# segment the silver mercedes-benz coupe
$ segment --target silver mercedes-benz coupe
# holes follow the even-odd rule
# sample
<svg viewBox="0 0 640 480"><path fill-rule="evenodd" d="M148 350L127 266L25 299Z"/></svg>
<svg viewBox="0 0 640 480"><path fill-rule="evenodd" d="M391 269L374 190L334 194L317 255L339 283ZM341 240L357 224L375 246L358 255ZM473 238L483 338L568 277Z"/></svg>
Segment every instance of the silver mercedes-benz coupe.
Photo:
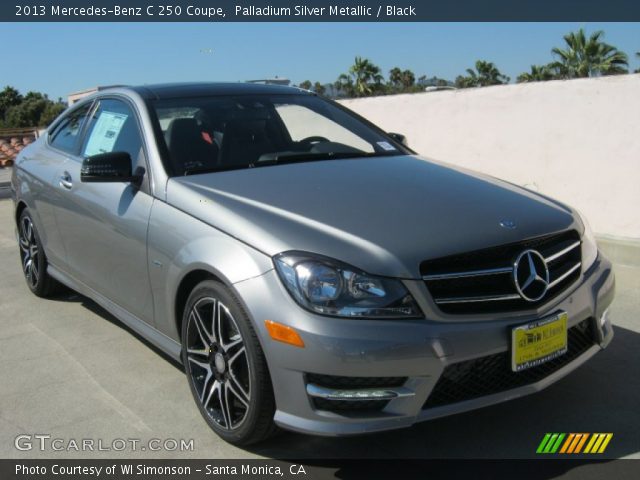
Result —
<svg viewBox="0 0 640 480"><path fill-rule="evenodd" d="M279 428L323 435L344 435L385 430L505 401L543 389L580 366L609 343L614 333L606 312L615 291L611 263L599 253L587 223L575 210L554 200L488 176L419 157L406 146L402 134L388 134L338 104L294 87L239 84L180 84L106 89L86 98L65 111L39 140L21 152L13 172L12 188L20 256L28 288L38 296L52 295L60 283L94 300L144 338L183 364L197 407L212 429L230 443L247 444L265 439Z"/></svg>

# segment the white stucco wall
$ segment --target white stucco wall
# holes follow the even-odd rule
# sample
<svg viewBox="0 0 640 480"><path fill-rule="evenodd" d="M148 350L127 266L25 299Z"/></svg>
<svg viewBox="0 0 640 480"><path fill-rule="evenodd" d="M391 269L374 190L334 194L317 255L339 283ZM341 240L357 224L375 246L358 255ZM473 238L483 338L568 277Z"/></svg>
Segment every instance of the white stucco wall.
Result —
<svg viewBox="0 0 640 480"><path fill-rule="evenodd" d="M424 156L472 168L534 189L575 206L587 216L595 232L599 234L640 239L640 74L604 78L546 82L347 100L344 104L386 130L405 134L411 147Z"/></svg>

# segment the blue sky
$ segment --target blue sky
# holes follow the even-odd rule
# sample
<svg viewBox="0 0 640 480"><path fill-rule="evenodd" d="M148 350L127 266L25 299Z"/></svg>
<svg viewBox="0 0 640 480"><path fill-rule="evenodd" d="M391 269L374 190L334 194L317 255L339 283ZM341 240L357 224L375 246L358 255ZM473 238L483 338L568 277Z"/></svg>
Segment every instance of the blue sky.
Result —
<svg viewBox="0 0 640 480"><path fill-rule="evenodd" d="M394 66L412 69L417 77L423 74L452 79L480 58L492 61L506 74L514 78L532 64L546 63L551 60L551 47L562 45L562 34L583 26L589 32L600 29L605 31L605 40L629 54L631 67L638 68L640 63L634 53L640 50L640 23L339 23L109 23L86 23L8 24L0 24L0 46L19 44L19 50L3 49L3 67L0 73L0 87L11 85L24 92L34 90L48 93L52 98L65 97L70 92L97 85L155 83L159 82L205 80L235 81L275 76L288 77L295 83L307 79L328 83L348 69L356 55L367 57L380 66L385 74Z"/></svg>

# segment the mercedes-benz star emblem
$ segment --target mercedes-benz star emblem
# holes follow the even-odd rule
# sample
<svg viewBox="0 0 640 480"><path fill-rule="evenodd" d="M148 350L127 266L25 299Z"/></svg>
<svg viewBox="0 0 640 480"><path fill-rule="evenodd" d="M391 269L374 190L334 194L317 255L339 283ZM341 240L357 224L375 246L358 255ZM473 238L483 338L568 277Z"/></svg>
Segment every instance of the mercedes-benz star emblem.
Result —
<svg viewBox="0 0 640 480"><path fill-rule="evenodd" d="M543 298L549 287L549 271L544 257L538 252L534 250L525 250L515 259L513 267L513 280L517 291L524 300L531 302L535 302Z"/></svg>

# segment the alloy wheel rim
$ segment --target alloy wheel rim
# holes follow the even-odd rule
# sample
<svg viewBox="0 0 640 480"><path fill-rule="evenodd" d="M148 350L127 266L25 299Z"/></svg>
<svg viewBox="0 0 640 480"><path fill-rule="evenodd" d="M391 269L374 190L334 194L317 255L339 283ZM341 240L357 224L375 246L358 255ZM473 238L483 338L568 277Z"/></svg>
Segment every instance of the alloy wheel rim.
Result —
<svg viewBox="0 0 640 480"><path fill-rule="evenodd" d="M28 217L24 217L20 225L19 236L19 241L23 272L27 281L32 287L36 287L40 274L38 266L38 260L39 250L32 221Z"/></svg>
<svg viewBox="0 0 640 480"><path fill-rule="evenodd" d="M189 312L187 330L187 352L188 370L200 403L211 419L222 429L233 430L240 427L249 413L251 392L250 367L244 342L236 321L227 307L216 298L206 297L197 301Z"/></svg>

